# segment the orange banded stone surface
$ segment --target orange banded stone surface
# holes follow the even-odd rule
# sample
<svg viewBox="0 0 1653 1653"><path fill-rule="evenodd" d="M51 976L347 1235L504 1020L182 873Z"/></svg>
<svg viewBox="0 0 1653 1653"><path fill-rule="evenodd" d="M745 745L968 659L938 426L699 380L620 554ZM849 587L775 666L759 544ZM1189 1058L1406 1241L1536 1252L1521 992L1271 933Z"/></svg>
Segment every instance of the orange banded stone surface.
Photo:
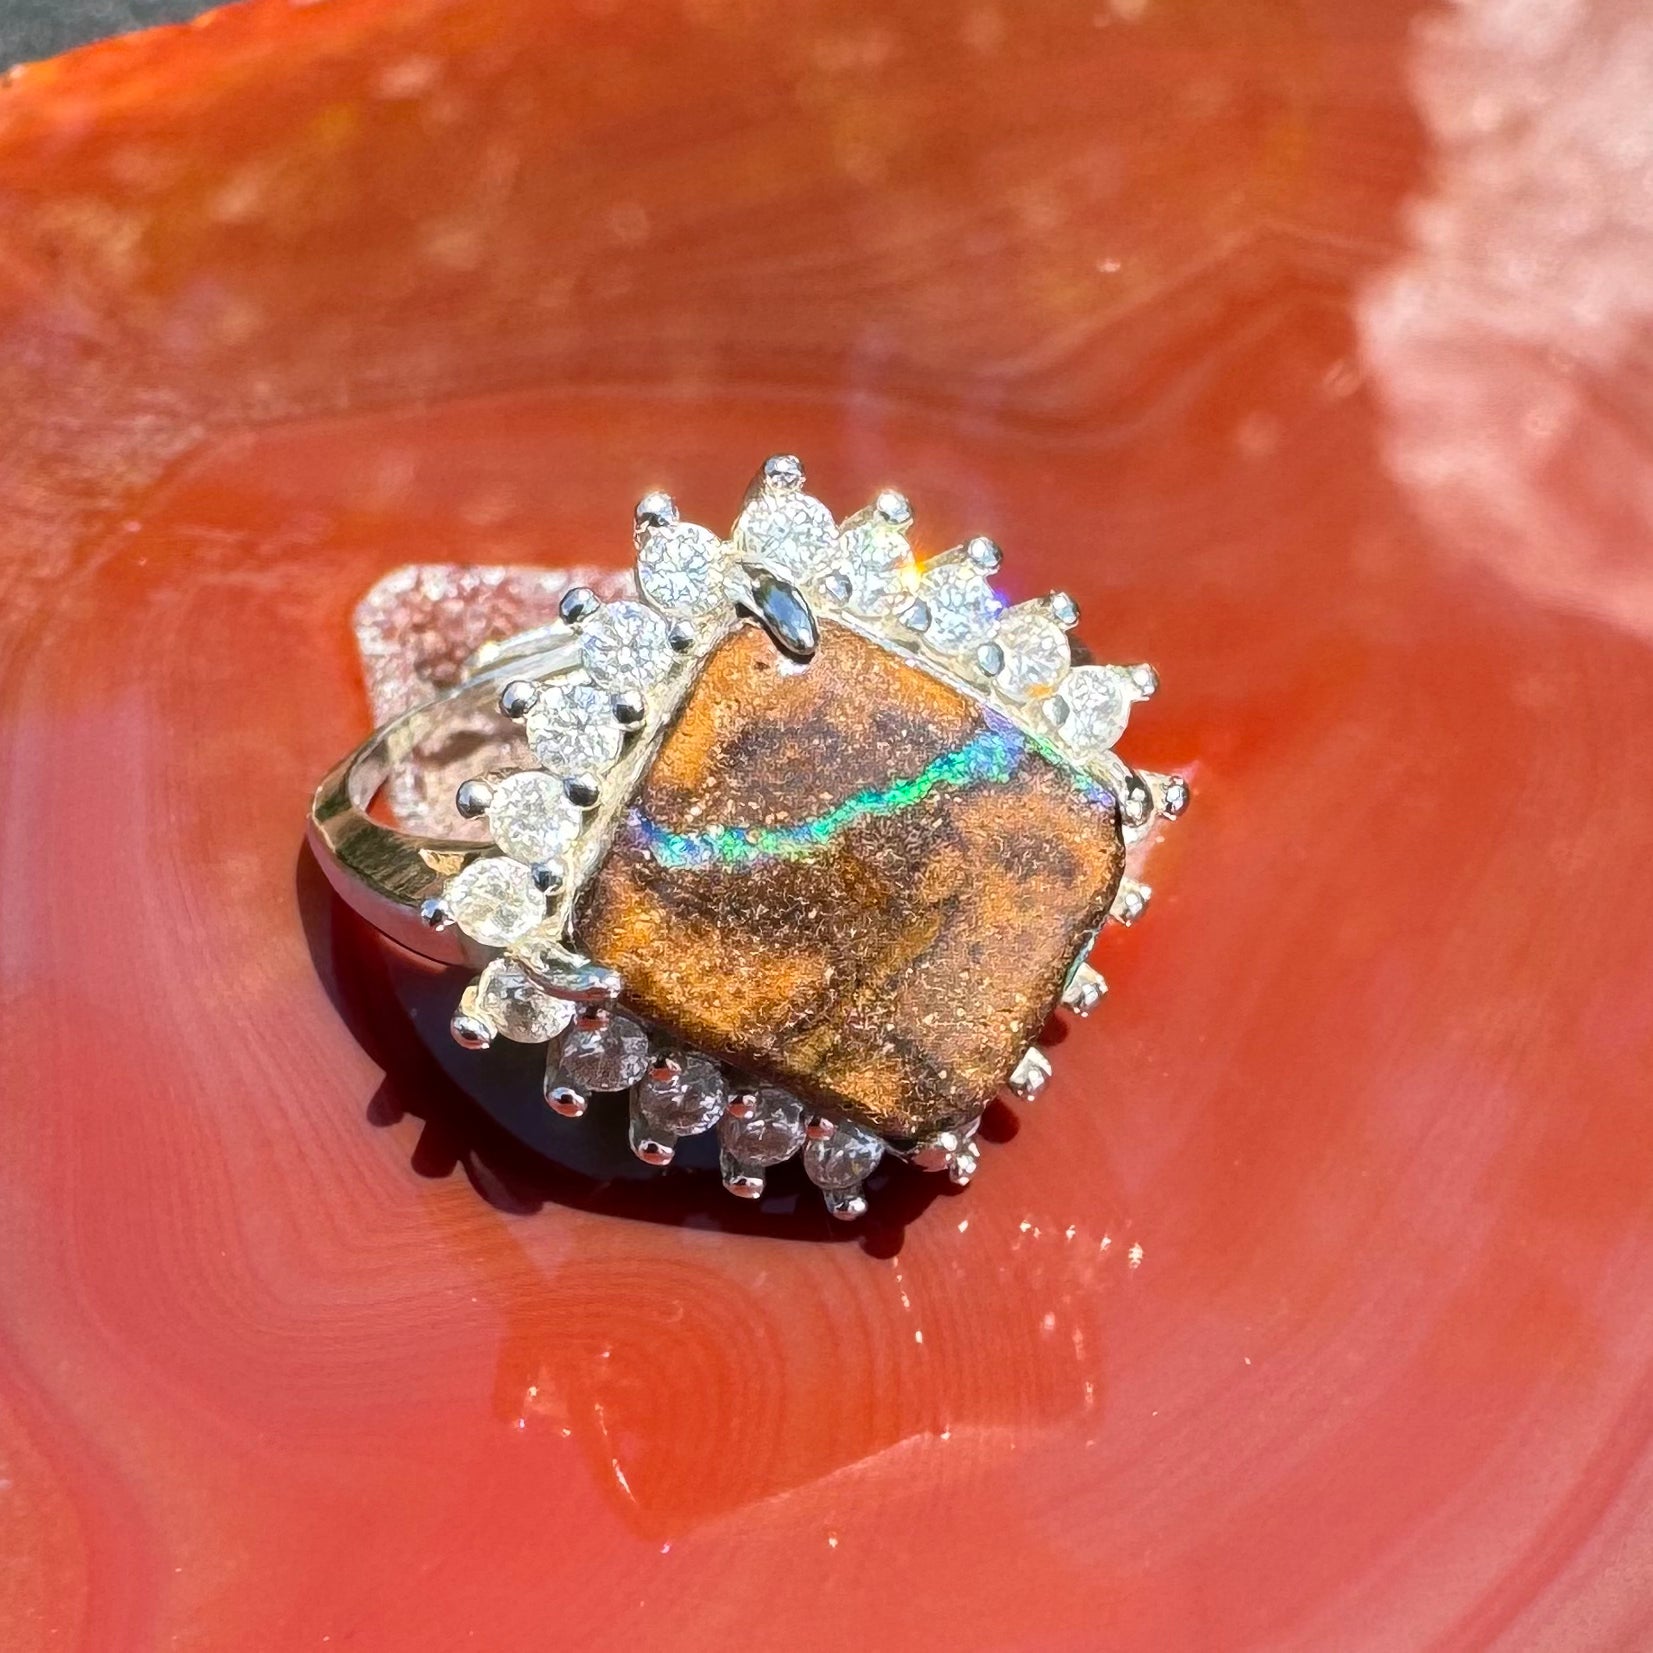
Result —
<svg viewBox="0 0 1653 1653"><path fill-rule="evenodd" d="M758 629L742 627L717 649L682 707L585 898L577 923L583 947L626 975L628 1002L639 1012L705 1050L895 1137L909 1137L975 1117L994 1095L1055 1008L1069 967L1103 919L1122 872L1123 852L1114 797L1000 715L877 643L830 622L808 668L786 663Z"/></svg>

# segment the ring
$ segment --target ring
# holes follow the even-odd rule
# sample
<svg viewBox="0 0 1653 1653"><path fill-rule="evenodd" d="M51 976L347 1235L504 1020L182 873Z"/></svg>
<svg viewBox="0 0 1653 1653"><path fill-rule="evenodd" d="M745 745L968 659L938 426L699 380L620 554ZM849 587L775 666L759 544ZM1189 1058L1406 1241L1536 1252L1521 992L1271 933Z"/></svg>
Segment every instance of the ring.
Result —
<svg viewBox="0 0 1653 1653"><path fill-rule="evenodd" d="M682 519L668 494L649 493L634 510L635 593L606 602L582 585L563 594L556 621L479 649L457 686L387 723L322 781L311 808L309 840L338 895L386 936L424 958L478 972L459 998L451 1033L471 1050L505 1039L549 1045L544 1094L552 1110L574 1119L598 1096L625 1095L632 1150L648 1165L670 1164L681 1139L715 1131L723 1183L736 1196L760 1198L769 1169L795 1156L835 1217L863 1215L866 1179L887 1154L966 1184L979 1166L978 1122L1001 1090L1029 1101L1052 1074L1038 1037L1059 1005L1086 1016L1107 989L1088 959L1104 922L1134 923L1151 891L1126 870L1131 851L1189 801L1182 777L1133 769L1114 751L1133 709L1159 686L1151 667L1094 664L1073 646L1077 606L1063 593L1006 607L992 587L1001 551L984 537L920 559L907 498L891 489L842 522L806 491L800 462L782 454L763 464L728 539ZM495 737L455 802L482 838L432 838L384 822L371 807L395 771L492 721Z"/></svg>

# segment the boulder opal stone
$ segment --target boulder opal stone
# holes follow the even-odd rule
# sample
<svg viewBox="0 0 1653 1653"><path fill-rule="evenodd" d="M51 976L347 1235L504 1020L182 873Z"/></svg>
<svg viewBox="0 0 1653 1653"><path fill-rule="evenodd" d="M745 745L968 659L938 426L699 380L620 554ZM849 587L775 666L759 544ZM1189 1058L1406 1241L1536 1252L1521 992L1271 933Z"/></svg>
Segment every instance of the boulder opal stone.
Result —
<svg viewBox="0 0 1653 1653"><path fill-rule="evenodd" d="M1068 967L1103 917L1121 876L1123 849L1114 797L1048 746L907 659L841 626L825 624L817 656L807 667L783 659L760 630L742 626L714 651L678 714L581 903L576 930L590 955L624 972L629 1006L713 1055L899 1139L954 1124L976 1115L1006 1079L1057 1003Z"/></svg>

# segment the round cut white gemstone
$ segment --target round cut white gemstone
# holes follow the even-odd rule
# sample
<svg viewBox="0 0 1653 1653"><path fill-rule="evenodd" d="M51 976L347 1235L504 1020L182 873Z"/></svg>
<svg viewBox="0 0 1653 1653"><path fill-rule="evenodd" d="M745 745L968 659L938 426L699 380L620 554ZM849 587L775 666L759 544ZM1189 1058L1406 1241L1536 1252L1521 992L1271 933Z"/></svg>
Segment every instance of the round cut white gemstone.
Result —
<svg viewBox="0 0 1653 1653"><path fill-rule="evenodd" d="M546 915L546 898L535 886L527 866L501 856L473 861L447 882L443 896L459 928L471 938L487 946L504 946L530 932Z"/></svg>
<svg viewBox="0 0 1653 1653"><path fill-rule="evenodd" d="M602 1028L572 1027L564 1036L558 1059L558 1073L562 1082L584 1093L602 1093L627 1090L645 1075L649 1065L650 1039L641 1025L623 1015L613 1014Z"/></svg>
<svg viewBox="0 0 1653 1653"><path fill-rule="evenodd" d="M493 841L509 857L529 864L558 858L576 841L583 823L582 812L566 799L560 781L541 771L523 771L505 777L494 785L487 817Z"/></svg>
<svg viewBox="0 0 1653 1653"><path fill-rule="evenodd" d="M1109 749L1122 737L1128 723L1130 698L1125 676L1114 668L1103 666L1083 666L1074 670L1061 685L1061 696L1069 711L1060 728L1064 739L1077 750L1089 752Z"/></svg>
<svg viewBox="0 0 1653 1653"><path fill-rule="evenodd" d="M925 572L916 591L930 611L930 625L925 637L930 646L945 654L971 653L991 638L1000 603L981 573L968 563L940 565Z"/></svg>
<svg viewBox="0 0 1653 1653"><path fill-rule="evenodd" d="M623 746L622 730L614 717L609 696L591 685L562 683L544 687L524 720L528 739L538 761L555 774L603 773L617 761Z"/></svg>
<svg viewBox="0 0 1653 1653"><path fill-rule="evenodd" d="M572 1022L573 1005L544 991L512 960L501 958L489 963L476 988L476 1007L483 1018L505 1037L524 1043L544 1043L560 1034Z"/></svg>
<svg viewBox="0 0 1653 1653"><path fill-rule="evenodd" d="M875 1169L883 1154L884 1144L880 1138L853 1125L840 1123L829 1138L810 1140L805 1146L803 1160L806 1175L819 1187L830 1190L849 1190L857 1187Z"/></svg>
<svg viewBox="0 0 1653 1653"><path fill-rule="evenodd" d="M826 568L837 542L837 529L830 510L816 498L800 493L762 494L747 506L737 523L734 537L742 559L761 563L787 579L805 583Z"/></svg>
<svg viewBox="0 0 1653 1653"><path fill-rule="evenodd" d="M584 623L581 633L582 657L586 671L598 686L612 690L647 689L659 683L670 671L674 658L666 622L652 609L639 602L621 601L608 604Z"/></svg>
<svg viewBox="0 0 1653 1653"><path fill-rule="evenodd" d="M850 581L851 592L846 605L851 611L870 618L886 615L898 608L909 593L912 559L908 539L897 527L876 518L847 529L839 538L835 563Z"/></svg>
<svg viewBox="0 0 1653 1653"><path fill-rule="evenodd" d="M1015 608L1003 616L993 639L1004 652L1004 665L996 680L1002 692L1017 700L1039 699L1049 695L1058 687L1071 666L1071 647L1066 632L1049 614L1038 608Z"/></svg>
<svg viewBox="0 0 1653 1653"><path fill-rule="evenodd" d="M647 531L636 559L639 587L655 606L674 616L694 617L714 611L725 599L725 546L708 530L695 524L675 523Z"/></svg>
<svg viewBox="0 0 1653 1653"><path fill-rule="evenodd" d="M638 1111L650 1128L677 1136L694 1135L710 1129L723 1114L726 1098L723 1076L715 1064L701 1057L691 1056L684 1060L681 1075L674 1081L644 1080L637 1092Z"/></svg>
<svg viewBox="0 0 1653 1653"><path fill-rule="evenodd" d="M767 1087L757 1091L757 1107L752 1116L742 1120L726 1113L718 1125L718 1140L724 1150L742 1164L762 1167L780 1163L795 1153L805 1140L804 1110L801 1103L785 1091Z"/></svg>

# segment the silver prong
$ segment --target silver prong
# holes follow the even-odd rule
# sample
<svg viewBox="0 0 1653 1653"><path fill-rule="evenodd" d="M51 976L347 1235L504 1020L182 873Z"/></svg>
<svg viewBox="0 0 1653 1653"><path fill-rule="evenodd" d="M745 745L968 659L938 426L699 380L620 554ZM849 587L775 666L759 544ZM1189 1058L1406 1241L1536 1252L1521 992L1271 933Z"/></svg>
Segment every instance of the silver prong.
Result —
<svg viewBox="0 0 1653 1653"><path fill-rule="evenodd" d="M1127 827L1143 827L1153 816L1155 808L1154 796L1147 782L1133 771L1127 774L1120 802L1122 815Z"/></svg>
<svg viewBox="0 0 1653 1653"><path fill-rule="evenodd" d="M873 513L885 523L903 532L911 527L914 519L910 503L904 494L892 488L880 489L872 508Z"/></svg>
<svg viewBox="0 0 1653 1653"><path fill-rule="evenodd" d="M562 620L571 627L576 627L596 613L602 606L602 600L588 586L573 586L565 592L559 603L558 611Z"/></svg>
<svg viewBox="0 0 1653 1653"><path fill-rule="evenodd" d="M540 691L536 685L524 679L515 679L508 682L501 691L499 699L500 710L507 717L517 722L523 719L540 698Z"/></svg>
<svg viewBox="0 0 1653 1653"><path fill-rule="evenodd" d="M578 1002L573 1025L581 1031L601 1032L611 1024L613 1013L610 1002Z"/></svg>
<svg viewBox="0 0 1653 1653"><path fill-rule="evenodd" d="M847 604L852 596L854 589L852 581L843 572L833 572L822 583L822 588L826 595L840 605Z"/></svg>
<svg viewBox="0 0 1653 1653"><path fill-rule="evenodd" d="M1102 975L1086 962L1079 962L1070 974L1062 998L1063 1005L1081 1018L1091 1015L1107 993L1107 985Z"/></svg>
<svg viewBox="0 0 1653 1653"><path fill-rule="evenodd" d="M748 1089L734 1089L729 1094L725 1110L729 1116L739 1120L745 1120L754 1117L758 1109L758 1099L755 1091Z"/></svg>
<svg viewBox="0 0 1653 1653"><path fill-rule="evenodd" d="M658 1051L652 1056L647 1074L649 1081L656 1085L667 1086L675 1084L682 1076L684 1069L684 1063L679 1056L669 1051Z"/></svg>
<svg viewBox="0 0 1653 1653"><path fill-rule="evenodd" d="M997 573L1002 566L1003 557L1001 549L995 541L985 536L975 536L966 541L962 549L966 559L981 572L991 575Z"/></svg>
<svg viewBox="0 0 1653 1653"><path fill-rule="evenodd" d="M587 811L594 809L601 800L602 790L600 781L591 773L581 773L565 777L563 783L563 789L566 799L577 808Z"/></svg>
<svg viewBox="0 0 1653 1653"><path fill-rule="evenodd" d="M461 784L456 793L455 806L459 814L466 819L476 819L486 814L491 804L493 795L491 786L482 779L470 779Z"/></svg>
<svg viewBox="0 0 1653 1653"><path fill-rule="evenodd" d="M1159 687L1158 674L1152 666L1146 663L1140 663L1127 669L1125 674L1129 681L1132 698L1141 701L1149 700L1156 694Z"/></svg>
<svg viewBox="0 0 1653 1653"><path fill-rule="evenodd" d="M1161 778L1156 790L1161 812L1167 819L1176 819L1185 811L1190 800L1190 792L1184 777L1173 775Z"/></svg>
<svg viewBox="0 0 1653 1653"><path fill-rule="evenodd" d="M641 730L647 720L647 703L642 690L628 689L616 693L612 698L612 706L615 720L627 734Z"/></svg>
<svg viewBox="0 0 1653 1653"><path fill-rule="evenodd" d="M914 1147L908 1156L909 1162L921 1170L935 1172L946 1170L963 1145L963 1140L959 1133L949 1130L943 1130L923 1139Z"/></svg>
<svg viewBox="0 0 1653 1653"><path fill-rule="evenodd" d="M815 1114L807 1119L805 1127L806 1136L812 1140L828 1140L836 1133L837 1127L836 1122L823 1115Z"/></svg>
<svg viewBox="0 0 1653 1653"><path fill-rule="evenodd" d="M671 495L662 491L651 491L640 498L634 509L634 527L639 535L651 529L665 527L676 523L679 519L678 509Z"/></svg>
<svg viewBox="0 0 1653 1653"><path fill-rule="evenodd" d="M949 1178L956 1186L968 1186L979 1168L980 1160L980 1149L973 1141L965 1147L953 1160L947 1169Z"/></svg>
<svg viewBox="0 0 1653 1653"><path fill-rule="evenodd" d="M530 869L530 875L536 889L550 898L559 895L566 886L567 872L563 863L554 859L534 863Z"/></svg>
<svg viewBox="0 0 1653 1653"><path fill-rule="evenodd" d="M566 962L539 960L529 972L538 985L554 996L579 1005L598 1007L613 1004L624 992L624 979L618 970L571 955Z"/></svg>
<svg viewBox="0 0 1653 1653"><path fill-rule="evenodd" d="M432 897L423 902L420 909L421 922L427 927L435 931L447 930L455 921L452 911L443 897Z"/></svg>
<svg viewBox="0 0 1653 1653"><path fill-rule="evenodd" d="M867 1213L868 1203L862 1189L858 1186L852 1189L828 1189L821 1192L827 1210L836 1219L847 1222L857 1220Z"/></svg>
<svg viewBox="0 0 1653 1653"><path fill-rule="evenodd" d="M1003 672L1006 662L1003 648L996 642L990 641L980 645L975 657L978 668L989 678L996 678Z"/></svg>
<svg viewBox="0 0 1653 1653"><path fill-rule="evenodd" d="M554 1071L548 1070L544 1092L546 1103L558 1114L568 1118L579 1118L587 1111L587 1099L583 1093L571 1086L562 1083Z"/></svg>
<svg viewBox="0 0 1653 1653"><path fill-rule="evenodd" d="M1025 1101L1032 1101L1044 1087L1052 1075L1052 1064L1037 1047L1032 1047L1024 1055L1009 1078L1008 1087L1016 1096Z"/></svg>
<svg viewBox="0 0 1653 1653"><path fill-rule="evenodd" d="M759 623L779 650L794 660L804 664L813 659L819 645L819 631L813 612L806 597L796 586L756 564L744 564L741 569L748 589L738 602L739 610Z"/></svg>
<svg viewBox="0 0 1653 1653"><path fill-rule="evenodd" d="M728 1192L740 1198L755 1200L762 1197L765 1186L765 1174L762 1168L749 1165L722 1151L720 1155L720 1171L723 1183Z"/></svg>
<svg viewBox="0 0 1653 1653"><path fill-rule="evenodd" d="M900 613L899 618L902 625L916 635L922 635L930 629L933 617L928 604L922 598L914 597Z"/></svg>
<svg viewBox="0 0 1653 1653"><path fill-rule="evenodd" d="M803 466L797 457L789 454L778 454L770 457L764 462L761 473L761 482L766 489L773 492L795 492L802 488L805 478Z"/></svg>
<svg viewBox="0 0 1653 1653"><path fill-rule="evenodd" d="M1064 631L1072 631L1079 623L1080 613L1077 603L1067 592L1058 591L1050 594L1045 603L1051 616Z"/></svg>
<svg viewBox="0 0 1653 1653"><path fill-rule="evenodd" d="M462 1010L455 1013L450 1022L450 1032L455 1042L467 1050L478 1051L488 1049L496 1036L492 1026L477 1015Z"/></svg>
<svg viewBox="0 0 1653 1653"><path fill-rule="evenodd" d="M671 1163L675 1153L675 1143L665 1137L651 1134L648 1127L634 1109L629 1118L628 1135L631 1148L638 1159L651 1166L662 1167Z"/></svg>
<svg viewBox="0 0 1653 1653"><path fill-rule="evenodd" d="M1129 927L1139 920L1146 912L1152 893L1151 886L1128 877L1122 880L1110 909L1110 917L1123 926Z"/></svg>
<svg viewBox="0 0 1653 1653"><path fill-rule="evenodd" d="M695 627L686 619L676 619L671 622L668 629L668 642L673 651L680 654L689 652L695 645L697 638Z"/></svg>

